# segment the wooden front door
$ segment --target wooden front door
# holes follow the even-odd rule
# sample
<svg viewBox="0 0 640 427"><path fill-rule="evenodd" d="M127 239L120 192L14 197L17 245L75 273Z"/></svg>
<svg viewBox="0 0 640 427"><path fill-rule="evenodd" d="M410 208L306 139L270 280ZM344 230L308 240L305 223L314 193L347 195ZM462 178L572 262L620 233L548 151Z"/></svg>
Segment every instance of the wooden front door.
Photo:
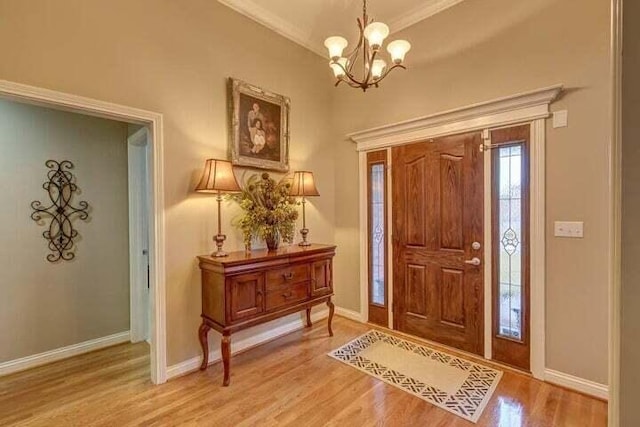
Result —
<svg viewBox="0 0 640 427"><path fill-rule="evenodd" d="M392 149L393 229L394 329L477 354L483 354L483 251L483 157L478 147L482 143L481 132L443 137L431 141L396 147Z"/></svg>

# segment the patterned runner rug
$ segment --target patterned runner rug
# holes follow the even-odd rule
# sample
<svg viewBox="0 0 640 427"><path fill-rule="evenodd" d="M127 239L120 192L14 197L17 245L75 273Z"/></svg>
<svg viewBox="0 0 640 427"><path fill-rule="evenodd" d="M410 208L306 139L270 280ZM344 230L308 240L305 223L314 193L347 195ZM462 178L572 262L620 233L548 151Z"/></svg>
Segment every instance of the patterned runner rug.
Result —
<svg viewBox="0 0 640 427"><path fill-rule="evenodd" d="M465 419L474 422L478 420L501 378L503 372L461 358L378 331L372 330L328 354L329 356L416 396Z"/></svg>

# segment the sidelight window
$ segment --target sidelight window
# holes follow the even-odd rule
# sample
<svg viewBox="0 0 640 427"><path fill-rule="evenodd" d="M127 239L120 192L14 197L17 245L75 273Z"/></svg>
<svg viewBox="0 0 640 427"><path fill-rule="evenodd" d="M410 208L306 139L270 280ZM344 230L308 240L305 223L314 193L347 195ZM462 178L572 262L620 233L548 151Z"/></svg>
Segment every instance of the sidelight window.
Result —
<svg viewBox="0 0 640 427"><path fill-rule="evenodd" d="M384 164L372 164L370 171L371 193L371 230L370 234L371 244L371 264L372 303L381 305L385 305L385 213L384 186L385 182L384 175Z"/></svg>
<svg viewBox="0 0 640 427"><path fill-rule="evenodd" d="M499 335L519 340L522 338L523 313L523 253L522 249L523 235L522 171L523 153L522 144L498 148L498 166L497 187L499 199L497 217L498 215L499 261L498 281L499 285Z"/></svg>
<svg viewBox="0 0 640 427"><path fill-rule="evenodd" d="M388 326L387 263L387 223L386 219L387 201L387 193L386 189L387 183L386 175L387 171L387 152L386 150L367 153L368 219L368 261L369 291L369 321L384 326Z"/></svg>

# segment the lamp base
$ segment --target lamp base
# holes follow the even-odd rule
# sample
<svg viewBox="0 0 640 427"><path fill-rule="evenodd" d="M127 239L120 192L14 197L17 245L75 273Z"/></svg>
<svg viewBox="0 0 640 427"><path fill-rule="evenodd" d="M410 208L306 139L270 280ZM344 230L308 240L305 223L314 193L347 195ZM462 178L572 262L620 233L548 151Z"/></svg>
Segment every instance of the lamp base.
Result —
<svg viewBox="0 0 640 427"><path fill-rule="evenodd" d="M307 236L309 232L309 229L305 228L304 228L300 230L300 233L302 237L302 240L298 245L302 247L306 247L311 245L311 243L307 241Z"/></svg>
<svg viewBox="0 0 640 427"><path fill-rule="evenodd" d="M223 244L226 239L226 235L221 234L217 234L213 239L215 242L217 247L217 251L211 254L212 257L224 257L228 256L228 253L227 253L222 250Z"/></svg>

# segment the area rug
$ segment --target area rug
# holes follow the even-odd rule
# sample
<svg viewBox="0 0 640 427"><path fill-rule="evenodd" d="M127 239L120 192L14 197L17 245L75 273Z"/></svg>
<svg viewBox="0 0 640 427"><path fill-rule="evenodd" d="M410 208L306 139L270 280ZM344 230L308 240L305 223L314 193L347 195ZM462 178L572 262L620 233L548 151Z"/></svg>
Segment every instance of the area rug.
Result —
<svg viewBox="0 0 640 427"><path fill-rule="evenodd" d="M472 422L476 422L485 408L502 376L502 372L444 352L378 331L372 330L354 340L327 354L346 364L416 396L430 403Z"/></svg>

